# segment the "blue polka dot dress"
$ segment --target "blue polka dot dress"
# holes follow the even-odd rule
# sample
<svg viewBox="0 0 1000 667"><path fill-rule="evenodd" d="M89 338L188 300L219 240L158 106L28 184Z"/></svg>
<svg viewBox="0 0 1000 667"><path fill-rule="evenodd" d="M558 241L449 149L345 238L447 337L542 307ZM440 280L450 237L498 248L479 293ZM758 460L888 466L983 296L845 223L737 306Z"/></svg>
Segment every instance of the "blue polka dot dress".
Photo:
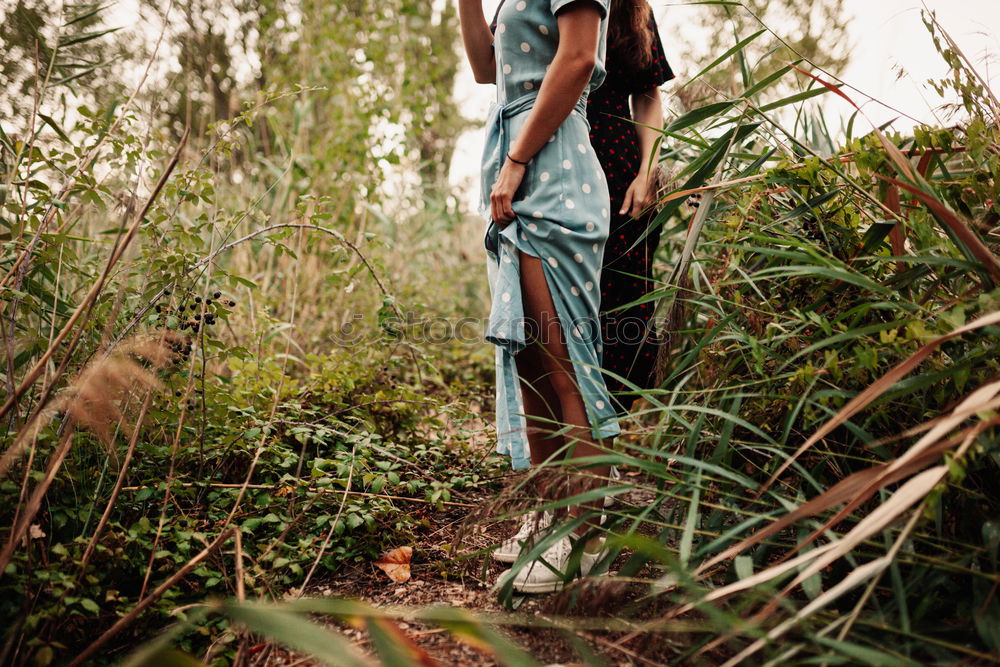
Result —
<svg viewBox="0 0 1000 667"><path fill-rule="evenodd" d="M573 2L592 2L600 7L603 16L596 64L590 83L574 109L545 146L531 160L512 205L517 218L503 229L489 221L485 244L495 269L490 271L493 302L485 337L496 345L498 451L510 455L514 469L530 466L525 420L514 358L537 332L524 316L520 286L518 251L540 258L595 438L600 440L620 433L616 413L601 374L601 339L599 323L601 261L610 225L609 192L604 173L590 142L586 110L587 93L600 85L605 75L604 62L607 0L507 0L497 15L494 48L496 61L497 101L491 110L483 159L481 212L489 220L489 196L510 145L524 126L559 42L556 12Z"/></svg>

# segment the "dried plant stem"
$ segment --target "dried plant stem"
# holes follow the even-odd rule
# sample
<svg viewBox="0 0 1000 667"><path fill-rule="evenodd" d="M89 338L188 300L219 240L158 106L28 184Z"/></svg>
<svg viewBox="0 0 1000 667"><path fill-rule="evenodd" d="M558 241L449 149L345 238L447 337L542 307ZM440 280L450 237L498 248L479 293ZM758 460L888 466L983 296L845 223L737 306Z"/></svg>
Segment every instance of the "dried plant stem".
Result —
<svg viewBox="0 0 1000 667"><path fill-rule="evenodd" d="M48 339L48 345L51 346L55 335L55 325L58 313L59 293L61 283L65 246L60 245L59 253L59 257L57 265L56 276L52 291L52 309L50 317L50 323ZM47 370L42 380L43 389L53 386Z"/></svg>
<svg viewBox="0 0 1000 667"><path fill-rule="evenodd" d="M155 556L166 520L166 512L170 502L176 468L176 462L180 447L180 442L187 413L187 400L193 387L194 375L192 371L194 364L194 357L192 356L188 372L188 379L181 402L181 408L172 443L170 464L165 482L165 490L156 532L150 552L146 570L139 596L141 598L147 590L152 573Z"/></svg>
<svg viewBox="0 0 1000 667"><path fill-rule="evenodd" d="M16 525L21 513L22 508L30 487L31 475L37 450L37 432L32 437L32 444L30 448L27 461L23 471L19 494L12 523L12 525ZM61 430L56 436L61 435Z"/></svg>
<svg viewBox="0 0 1000 667"><path fill-rule="evenodd" d="M141 430L151 404L153 396L153 391L147 391L136 420L124 459L121 464L120 471L110 497L107 502L105 509L81 558L79 578L84 573L102 532L107 525L122 487L135 451Z"/></svg>
<svg viewBox="0 0 1000 667"><path fill-rule="evenodd" d="M244 555L242 547L242 535L240 530L236 530L234 534L235 540L235 565L236 589L237 599L241 601L245 600L245 592L244 569L243 563Z"/></svg>
<svg viewBox="0 0 1000 667"><path fill-rule="evenodd" d="M233 535L237 529L233 527L224 531L212 542L148 595L140 600L136 606L120 619L71 661L68 667L74 667L82 664L93 655L108 641L123 629L129 625L148 607L185 576Z"/></svg>
<svg viewBox="0 0 1000 667"><path fill-rule="evenodd" d="M894 561L901 548L923 514L927 501L926 497L915 509L909 520L886 555L887 560ZM881 572L874 577L848 617L847 621L838 634L838 639L843 640L851 629L881 579ZM1000 422L1000 419L994 419L982 422L975 427L969 430L968 434L954 456L954 460L960 460L965 454L971 445L984 431Z"/></svg>
<svg viewBox="0 0 1000 667"><path fill-rule="evenodd" d="M145 387L148 391L140 418L132 433L133 448L152 397L152 389L160 386L159 380L148 370L121 354L121 358L103 359L89 365L82 371L67 394L58 400L58 407L65 412L65 417L56 432L56 444L43 478L35 487L21 514L19 503L8 541L0 555L0 571L4 570L38 511L50 486L66 458L72 445L77 426L83 426L95 431L101 441L110 446L113 437L108 427L112 423L124 424L122 411L115 403L134 387ZM142 355L155 367L161 367L165 363L162 342L154 344L148 341L131 343L127 350ZM30 472L30 465L26 469L20 497L25 495ZM34 439L35 435L22 432L19 436L20 441ZM35 455L36 447L32 447L31 458ZM111 507L105 513L105 523ZM124 482L120 477L118 487Z"/></svg>
<svg viewBox="0 0 1000 667"><path fill-rule="evenodd" d="M234 544L235 548L234 561L234 565L236 581L236 595L238 600L242 602L246 600L245 588L243 559L244 555L242 547L242 535L241 530L237 529L234 533ZM239 667L246 664L247 631L241 627L238 632L239 637L237 651L232 663L234 667Z"/></svg>
<svg viewBox="0 0 1000 667"><path fill-rule="evenodd" d="M714 189L707 189L705 194L690 224L681 254L665 283L669 285L676 285L677 289L669 299L661 298L654 307L654 321L658 313L665 312L661 320L667 323L668 330L660 332L665 342L657 348L654 364L654 376L657 384L661 386L667 377L675 332L681 328L685 301L690 283L688 269L700 236L716 194ZM724 158L720 163L713 180L716 187L721 182L726 163ZM727 151L731 150L736 135L734 134ZM677 198L680 193L673 193L669 198Z"/></svg>
<svg viewBox="0 0 1000 667"><path fill-rule="evenodd" d="M72 443L75 429L67 428L62 435L46 471L45 475L35 488L20 519L11 531L8 540L0 554L0 573L5 571L17 545L23 538L31 522L39 510L45 495L67 455Z"/></svg>
<svg viewBox="0 0 1000 667"><path fill-rule="evenodd" d="M333 536L336 527L342 515L348 497L348 493L343 493L336 515L331 522L330 527L318 553L297 593L296 598L301 597L311 579ZM356 445L352 448L351 459L346 486L349 490L353 479L354 467L354 462L357 447Z"/></svg>
<svg viewBox="0 0 1000 667"><path fill-rule="evenodd" d="M415 498L395 495L334 489L321 489L310 487L309 491L320 493L340 494L351 496L377 498L424 504L438 504L425 499ZM223 488L236 489L243 488L259 490L275 490L280 487L273 485L259 484L217 483L203 484L184 482L179 485L186 487L196 487L207 486L211 488ZM474 508L480 506L476 504L444 501L439 501L442 505L455 507ZM121 489L123 491L135 491L150 487L144 486L128 486Z"/></svg>

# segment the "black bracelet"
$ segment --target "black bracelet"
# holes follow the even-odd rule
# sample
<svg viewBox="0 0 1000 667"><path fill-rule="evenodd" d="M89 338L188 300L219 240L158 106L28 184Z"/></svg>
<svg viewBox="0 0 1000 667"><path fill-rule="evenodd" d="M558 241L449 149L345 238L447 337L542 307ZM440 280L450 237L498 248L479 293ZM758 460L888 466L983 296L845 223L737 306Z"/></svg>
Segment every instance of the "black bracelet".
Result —
<svg viewBox="0 0 1000 667"><path fill-rule="evenodd" d="M513 162L518 165L527 166L531 160L527 161L523 161L523 162L515 159L511 156L509 152L508 152L506 156L509 161Z"/></svg>

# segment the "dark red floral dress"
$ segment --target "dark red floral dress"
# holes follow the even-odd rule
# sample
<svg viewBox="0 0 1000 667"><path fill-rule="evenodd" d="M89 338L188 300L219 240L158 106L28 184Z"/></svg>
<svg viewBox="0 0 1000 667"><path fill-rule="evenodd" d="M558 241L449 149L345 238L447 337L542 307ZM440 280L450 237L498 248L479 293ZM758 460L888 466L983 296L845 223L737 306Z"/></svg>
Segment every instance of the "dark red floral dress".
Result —
<svg viewBox="0 0 1000 667"><path fill-rule="evenodd" d="M651 273L652 260L659 242L660 228L653 229L640 241L655 216L655 211L634 220L627 214L619 215L626 191L638 174L643 157L635 125L631 121L630 96L647 91L672 79L674 75L665 57L655 22L651 17L649 28L653 34L651 67L640 71L629 68L609 43L606 58L607 75L603 84L588 97L588 120L591 126L590 139L605 172L610 190L611 210L610 236L605 247L601 283L601 315L604 369L642 388L651 386L651 376L657 352L656 337L650 326L655 303L645 303L622 310L622 306L637 300L652 290ZM606 377L607 387L612 394L626 390L626 386L613 377Z"/></svg>

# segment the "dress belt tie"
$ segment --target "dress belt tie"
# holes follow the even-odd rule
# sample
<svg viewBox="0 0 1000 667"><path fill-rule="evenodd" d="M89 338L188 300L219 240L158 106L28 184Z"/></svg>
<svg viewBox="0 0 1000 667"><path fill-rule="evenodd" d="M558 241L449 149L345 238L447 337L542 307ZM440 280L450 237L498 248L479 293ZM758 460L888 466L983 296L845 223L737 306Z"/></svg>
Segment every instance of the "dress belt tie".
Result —
<svg viewBox="0 0 1000 667"><path fill-rule="evenodd" d="M498 249L497 242L498 228L490 217L488 201L489 192L499 176L500 170L509 151L508 120L531 109L538 95L538 90L534 90L503 104L496 102L491 105L486 124L486 138L484 154L488 158L485 162L491 167L483 170L482 179L481 214L490 221L485 236L486 249L495 255ZM578 99L573 111L586 118L587 106L587 97L585 93Z"/></svg>

